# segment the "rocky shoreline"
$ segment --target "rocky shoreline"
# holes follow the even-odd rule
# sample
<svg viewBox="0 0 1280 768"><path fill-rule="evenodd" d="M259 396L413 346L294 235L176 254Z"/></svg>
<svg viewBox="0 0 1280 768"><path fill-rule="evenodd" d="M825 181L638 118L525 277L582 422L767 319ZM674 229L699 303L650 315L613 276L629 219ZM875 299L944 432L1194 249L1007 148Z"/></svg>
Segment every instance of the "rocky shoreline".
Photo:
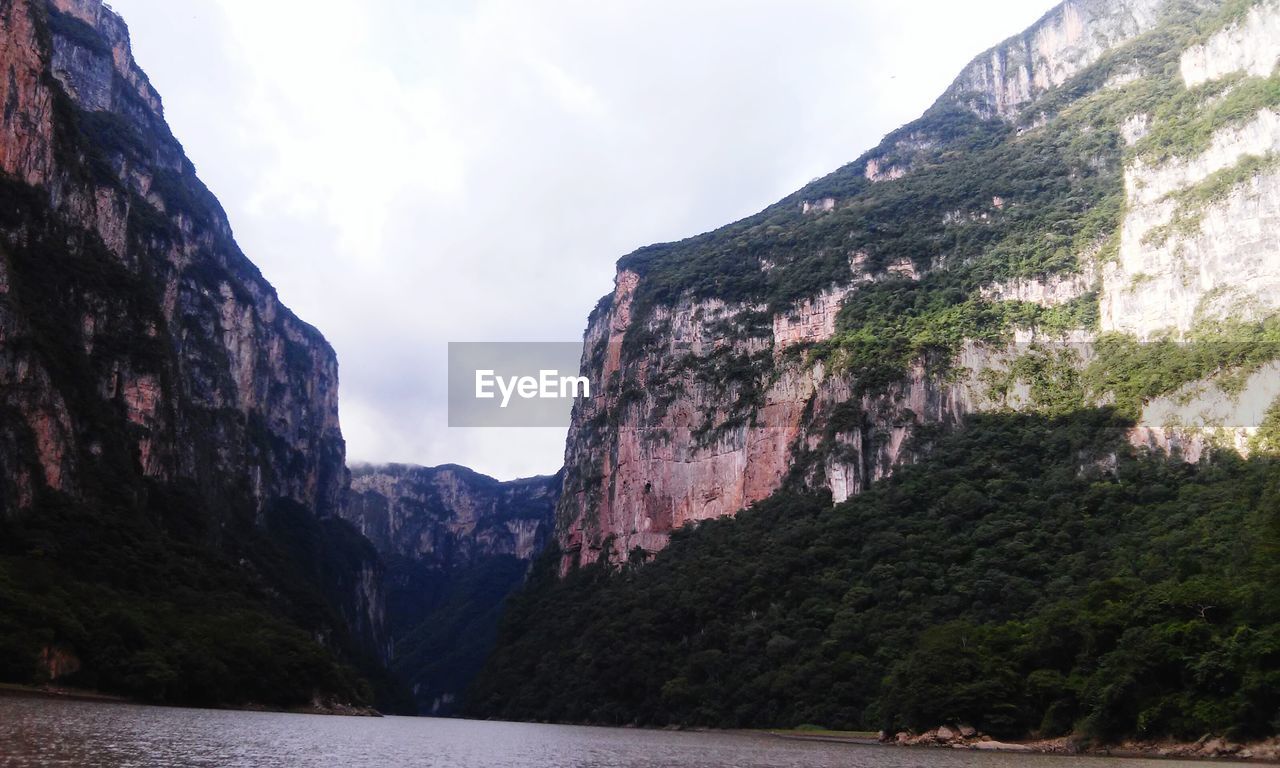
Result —
<svg viewBox="0 0 1280 768"><path fill-rule="evenodd" d="M879 733L878 743L907 747L924 747L1049 754L1178 759L1223 759L1270 763L1280 762L1280 737L1273 737L1263 741L1240 743L1223 738L1206 735L1194 742L1130 740L1108 745L1093 744L1074 736L1029 741L1003 742L981 733L969 725L945 726L917 734L904 731L895 734Z"/></svg>
<svg viewBox="0 0 1280 768"><path fill-rule="evenodd" d="M49 685L39 686L16 684L0 683L0 696L39 698L51 698L74 701L106 702L111 703L135 703L127 698L88 690Z"/></svg>
<svg viewBox="0 0 1280 768"><path fill-rule="evenodd" d="M0 696L9 696L106 703L135 704L150 706L171 706L92 691L51 685L39 686L12 684L0 684ZM255 704L213 707L217 709L257 712L286 712L298 714L361 717L382 717L383 713L372 707L351 704L332 699L316 697L308 705L286 709Z"/></svg>
<svg viewBox="0 0 1280 768"><path fill-rule="evenodd" d="M384 717L383 713L371 706L355 705L333 699L323 699L316 696L308 706L287 710L293 713L337 716L360 717Z"/></svg>

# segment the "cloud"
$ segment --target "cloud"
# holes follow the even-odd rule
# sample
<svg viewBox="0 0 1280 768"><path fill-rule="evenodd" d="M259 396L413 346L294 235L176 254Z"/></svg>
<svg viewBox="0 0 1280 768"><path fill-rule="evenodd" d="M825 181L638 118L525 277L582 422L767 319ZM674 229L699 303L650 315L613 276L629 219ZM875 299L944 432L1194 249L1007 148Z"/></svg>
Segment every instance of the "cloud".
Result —
<svg viewBox="0 0 1280 768"><path fill-rule="evenodd" d="M959 4L940 0L887 4L865 0L572 0L451 2L292 0L114 0L133 30L136 54L165 99L168 118L206 181L225 205L242 246L296 312L323 331L340 354L342 419L352 460L466 464L502 478L557 470L563 453L563 430L449 430L445 424L445 354L448 341L576 340L596 299L611 289L614 260L641 245L693 235L751 213L874 146L880 136L924 111L972 55L1030 24L1045 9L1019 0Z"/></svg>

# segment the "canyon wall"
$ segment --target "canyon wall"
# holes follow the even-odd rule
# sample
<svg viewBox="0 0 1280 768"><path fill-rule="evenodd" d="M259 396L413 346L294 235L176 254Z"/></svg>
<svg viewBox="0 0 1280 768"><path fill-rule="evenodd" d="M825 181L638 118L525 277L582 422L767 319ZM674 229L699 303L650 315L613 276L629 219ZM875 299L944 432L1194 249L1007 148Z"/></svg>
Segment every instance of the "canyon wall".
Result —
<svg viewBox="0 0 1280 768"><path fill-rule="evenodd" d="M42 231L26 216L6 223L3 285L6 293L5 360L0 370L7 398L34 445L30 454L6 456L14 481L4 500L8 512L28 507L38 486L74 494L84 486L83 473L104 453L53 381L58 363L41 359L41 345L20 343L38 332L21 309L23 284L46 276L16 274L21 251L34 249L57 228L69 230L77 241L72 248L90 253L103 274L68 287L65 311L71 337L56 340L86 362L83 384L126 433L124 440L139 475L164 482L191 481L248 500L258 514L275 500L291 500L324 515L336 512L345 486L344 447L337 414L337 363L332 349L316 330L293 315L235 244L222 208L202 184L164 122L160 99L132 58L124 22L99 2L60 0L49 5L16 0L6 4L0 88L6 94L1 167L27 203L48 213ZM142 341L133 347L110 342L131 337ZM112 279L133 291L126 297ZM76 275L51 275L71 282Z"/></svg>
<svg viewBox="0 0 1280 768"><path fill-rule="evenodd" d="M562 480L559 475L501 482L459 466L426 467L398 465L353 465L351 491L341 515L373 543L386 565L385 592L389 646L386 654L392 670L410 689L419 712L444 716L456 712L466 689L491 649L506 596L523 584L530 565L550 539Z"/></svg>
<svg viewBox="0 0 1280 768"><path fill-rule="evenodd" d="M532 478L501 482L459 466L424 467L397 464L387 465L357 464L351 469L350 499L341 514L366 536L384 556L414 559L428 567L446 569L465 566L481 558L507 555L527 562L539 553L548 539L560 483L558 476Z"/></svg>
<svg viewBox="0 0 1280 768"><path fill-rule="evenodd" d="M335 614L297 607L309 633L336 648L342 635L371 655L384 646L380 563L337 518L348 483L337 405L338 367L334 351L318 331L294 315L236 244L223 209L201 181L165 121L161 99L133 58L124 20L99 0L2 0L0 7L0 339L0 519L19 525L69 508L103 516L135 514L158 531L180 532L193 546L232 558L262 593L278 596L307 589L323 591ZM346 553L341 563L328 557L336 547Z"/></svg>
<svg viewBox="0 0 1280 768"><path fill-rule="evenodd" d="M1111 50L1155 26L1164 0L1068 0L1053 9L1029 29L977 57L960 75L943 98L961 101L982 115L1012 118L1027 104L1054 87L1060 86Z"/></svg>
<svg viewBox="0 0 1280 768"><path fill-rule="evenodd" d="M1280 135L1271 79L1280 45L1277 3L1260 2L1238 14L1216 2L1176 5L1155 0L1070 1L1055 8L1031 29L976 58L925 117L895 132L862 158L745 221L680 243L651 246L621 260L614 291L592 313L584 338L583 370L605 386L573 410L557 529L564 572L579 564L648 556L666 545L672 531L690 522L734 514L784 487L823 488L841 501L915 458L922 426L955 426L977 410L1061 408L1035 379L1063 360L1079 407L1117 404L1120 395L1101 384L1089 389L1076 380L1106 379L1095 360L1097 340L1234 342L1226 328L1268 319L1278 309L1280 176L1273 161ZM1198 459L1210 444L1245 450L1279 389L1263 368L1243 388L1213 385L1212 376L1184 388L1201 394L1201 408L1176 409L1188 392L1151 397L1139 404L1132 442ZM863 353L892 332L913 355L909 364L880 381ZM903 322L884 324L867 306L886 297ZM689 265L703 259L725 273L710 284ZM1036 177L1063 178L1058 197L1037 190ZM1061 164L1035 164L1056 151Z"/></svg>

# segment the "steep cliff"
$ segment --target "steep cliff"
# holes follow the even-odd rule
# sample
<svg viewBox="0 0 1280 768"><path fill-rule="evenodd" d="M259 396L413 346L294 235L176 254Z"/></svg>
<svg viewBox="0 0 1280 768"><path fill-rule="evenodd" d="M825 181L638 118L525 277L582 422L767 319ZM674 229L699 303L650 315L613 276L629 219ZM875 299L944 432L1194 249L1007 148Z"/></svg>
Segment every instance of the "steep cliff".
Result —
<svg viewBox="0 0 1280 768"><path fill-rule="evenodd" d="M292 314L234 242L228 221L165 123L160 98L132 58L125 22L99 0L4 0L0 5L0 407L0 518L4 525L6 597L0 608L14 624L12 678L40 676L34 658L46 647L63 647L86 660L74 682L121 689L155 698L236 700L268 694L216 685L219 663L235 678L253 679L248 657L231 647L207 660L166 633L208 619L230 629L254 611L271 611L285 618L268 623L299 645L321 643L353 661L385 644L378 616L380 567L372 550L336 515L348 484L337 407L337 361L321 334ZM284 701L330 693L358 699L351 680L338 685L300 670L277 696ZM265 632L258 640L281 649L264 651L263 664L287 651ZM303 652L321 666L333 663L318 646ZM132 627L118 636L103 628L114 622ZM70 604L49 607L50 588ZM151 571L177 567L180 578ZM204 582L191 572L212 569Z"/></svg>
<svg viewBox="0 0 1280 768"><path fill-rule="evenodd" d="M1067 0L1029 30L977 58L922 118L893 133L863 157L754 216L702 236L641 249L621 260L615 287L588 319L582 367L605 388L574 408L555 543L508 609L495 651L472 692L473 716L617 724L925 730L960 722L1009 738L1062 738L1064 746L1132 739L1275 738L1280 554L1280 239L1280 120L1280 4L1273 0Z"/></svg>
<svg viewBox="0 0 1280 768"><path fill-rule="evenodd" d="M492 647L497 622L507 595L522 584L532 559L541 553L551 535L555 508L562 482L560 475L500 482L462 467L374 466L353 466L350 499L342 514L372 542L386 562L386 611L391 669L411 689L420 712L442 716L455 712L465 692Z"/></svg>
<svg viewBox="0 0 1280 768"><path fill-rule="evenodd" d="M1196 460L1210 444L1225 443L1247 452L1280 390L1269 370L1280 256L1275 238L1280 182L1275 163L1279 7L1275 3L1178 0L1067 0L1030 29L976 58L922 118L894 132L863 157L750 218L689 240L644 248L620 260L615 291L592 312L585 336L583 369L606 386L575 409L566 452L566 482L556 525L563 570L602 558L615 561L660 550L684 523L731 515L786 487L829 489L838 503L918 458L910 438L925 424L957 425L971 412L1017 409L1050 413L1109 403L1136 420L1130 439ZM1185 403L1192 389L1214 402L1174 413L1170 398ZM1213 387L1213 379L1249 379L1250 387Z"/></svg>
<svg viewBox="0 0 1280 768"><path fill-rule="evenodd" d="M81 278L87 291L74 291L75 307L48 307L76 326L60 342L89 359L94 388L102 400L115 401L133 431L126 442L143 476L164 481L187 477L248 499L258 515L275 499L289 499L327 515L337 508L344 485L344 449L337 417L337 362L325 339L281 305L274 290L237 248L222 209L201 183L165 124L159 98L131 57L125 26L119 17L94 0L59 0L50 4L8 3L2 89L6 94L4 172L34 189L22 203L46 206L51 225L79 230L78 248L97 261L103 274L61 275L50 267L41 284L26 288L58 293L51 280ZM11 403L22 410L35 441L38 475L18 471L11 506L22 509L36 483L71 494L83 486L86 467L96 462L63 403ZM46 389L21 385L54 376L53 365L28 356L7 365L10 400ZM10 207L8 251L38 248L40 232L21 231L30 214ZM22 274L21 254L8 255L5 282L15 294L38 276ZM93 286L92 277L105 284L116 273L145 296L103 297L112 286ZM97 341L114 337L156 339L155 349L115 349ZM195 434L226 437L212 442L192 438Z"/></svg>

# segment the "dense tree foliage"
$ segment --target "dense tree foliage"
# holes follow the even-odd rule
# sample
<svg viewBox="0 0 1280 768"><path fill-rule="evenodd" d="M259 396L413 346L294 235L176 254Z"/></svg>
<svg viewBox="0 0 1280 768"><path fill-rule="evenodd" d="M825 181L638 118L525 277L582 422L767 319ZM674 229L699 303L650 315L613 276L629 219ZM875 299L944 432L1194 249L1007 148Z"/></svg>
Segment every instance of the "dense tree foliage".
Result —
<svg viewBox="0 0 1280 768"><path fill-rule="evenodd" d="M496 653L472 693L474 715L656 725L675 723L732 727L816 724L839 728L926 727L963 720L1001 736L1082 732L1102 740L1127 735L1197 737L1208 731L1246 736L1274 732L1280 721L1280 470L1273 459L1216 455L1195 466L1132 453L1124 439L1124 423L1108 411L1086 411L1056 418L1008 414L974 417L958 432L918 436L931 444L928 458L838 507L821 497L782 493L736 516L681 530L651 563L617 572L590 566L556 579L557 552L545 557L527 589L510 603Z"/></svg>
<svg viewBox="0 0 1280 768"><path fill-rule="evenodd" d="M148 508L108 507L52 497L27 516L0 518L0 682L37 683L48 681L50 657L74 658L74 671L56 682L158 702L198 705L255 704L280 707L308 705L316 694L397 708L405 703L395 687L346 635L323 586L348 573L351 561L369 561L368 543L346 524L283 508L269 512L269 527L288 527L287 551L263 533L248 531L219 550L204 544L206 518L194 493L181 494L156 486ZM323 628L332 633L325 648L303 628ZM363 670L335 661L334 649Z"/></svg>
<svg viewBox="0 0 1280 768"><path fill-rule="evenodd" d="M497 649L471 698L475 714L613 723L923 728L963 720L1000 735L1083 733L1096 737L1274 733L1280 726L1279 470L1273 458L1215 455L1194 466L1131 452L1122 432L1147 402L1207 377L1229 392L1277 355L1276 321L1254 317L1226 293L1205 304L1222 312L1148 344L1118 333L1101 336L1091 363L1069 346L1024 349L1003 380L989 370L993 394L1028 383L1029 405L1042 414L978 416L952 435L918 430L914 454L929 458L836 508L811 495L780 494L735 517L682 530L651 563L617 572L593 566L556 579L553 552L510 610ZM865 156L756 215L689 240L641 249L619 263L641 275L623 354L652 356L663 335L650 310L687 299L717 298L774 314L864 271L870 275L843 301L833 338L802 351L850 380L855 395L888 391L917 362L945 369L964 340L1007 344L1014 328L1098 330L1098 293L1052 308L995 299L999 282L1101 268L1118 254L1126 166L1194 156L1220 131L1280 102L1280 77L1233 76L1188 89L1180 71L1181 53L1243 14L1251 0L1205 3L1173 0L1154 26L1014 114L992 118L956 89ZM1270 155L1250 157L1169 198L1177 211L1159 238L1197 230L1205 207L1276 163ZM769 379L772 357L734 361L747 374L725 379L720 358L701 361L713 380L734 381L749 400ZM1270 450L1280 441L1280 411L1274 409L1252 443ZM1136 114L1150 117L1146 135L1123 136L1122 126ZM851 404L830 417L829 430L864 416ZM725 334L768 336L765 326ZM820 457L800 450L796 466Z"/></svg>
<svg viewBox="0 0 1280 768"><path fill-rule="evenodd" d="M528 562L511 555L492 555L444 568L431 567L403 558L389 558L386 590L388 629L396 646L390 671L412 691L418 713L448 715L455 714L462 695L479 672L492 649L506 597L520 587L528 571Z"/></svg>

